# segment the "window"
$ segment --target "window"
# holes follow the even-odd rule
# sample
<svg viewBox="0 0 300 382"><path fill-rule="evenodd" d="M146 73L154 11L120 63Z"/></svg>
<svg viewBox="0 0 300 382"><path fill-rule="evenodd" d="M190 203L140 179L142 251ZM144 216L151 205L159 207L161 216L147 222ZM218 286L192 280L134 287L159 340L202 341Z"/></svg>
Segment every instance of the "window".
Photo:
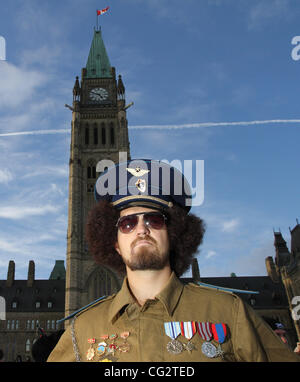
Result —
<svg viewBox="0 0 300 382"><path fill-rule="evenodd" d="M98 145L98 128L96 127L94 127L94 144L97 145Z"/></svg>
<svg viewBox="0 0 300 382"><path fill-rule="evenodd" d="M47 330L51 329L50 328L50 320L47 320Z"/></svg>
<svg viewBox="0 0 300 382"><path fill-rule="evenodd" d="M112 146L115 144L115 140L114 129L113 123L111 123L110 126L110 134L111 142L110 142Z"/></svg>
<svg viewBox="0 0 300 382"><path fill-rule="evenodd" d="M31 330L34 330L35 328L35 322L33 319L31 322Z"/></svg>
<svg viewBox="0 0 300 382"><path fill-rule="evenodd" d="M30 320L27 320L27 322L26 329L29 330L30 328Z"/></svg>
<svg viewBox="0 0 300 382"><path fill-rule="evenodd" d="M19 320L16 320L16 325L15 329L18 330L19 328Z"/></svg>
<svg viewBox="0 0 300 382"><path fill-rule="evenodd" d="M50 301L48 301L48 305L47 303L48 308L52 308L53 307L53 303Z"/></svg>
<svg viewBox="0 0 300 382"><path fill-rule="evenodd" d="M85 128L85 144L88 145L89 145L89 129L88 124Z"/></svg>
<svg viewBox="0 0 300 382"><path fill-rule="evenodd" d="M15 309L16 309L18 304L16 303L18 302L14 301L12 303L12 308Z"/></svg>
<svg viewBox="0 0 300 382"><path fill-rule="evenodd" d="M106 132L104 124L102 124L101 135L102 133L102 144L105 145L106 143Z"/></svg>
<svg viewBox="0 0 300 382"><path fill-rule="evenodd" d="M30 346L31 344L29 339L27 339L25 346L25 350L26 352L30 352Z"/></svg>
<svg viewBox="0 0 300 382"><path fill-rule="evenodd" d="M40 308L41 304L40 301L37 301L35 304L36 309Z"/></svg>
<svg viewBox="0 0 300 382"><path fill-rule="evenodd" d="M11 330L15 330L15 320L12 320L11 325Z"/></svg>
<svg viewBox="0 0 300 382"><path fill-rule="evenodd" d="M7 330L10 330L10 320L7 320Z"/></svg>

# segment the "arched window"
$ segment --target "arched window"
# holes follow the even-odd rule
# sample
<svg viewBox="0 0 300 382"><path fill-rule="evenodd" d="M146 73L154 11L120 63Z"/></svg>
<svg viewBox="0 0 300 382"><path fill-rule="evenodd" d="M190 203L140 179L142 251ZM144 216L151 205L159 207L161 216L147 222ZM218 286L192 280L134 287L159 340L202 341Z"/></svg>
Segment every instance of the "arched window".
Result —
<svg viewBox="0 0 300 382"><path fill-rule="evenodd" d="M115 143L115 136L114 125L112 122L110 125L110 144L113 146Z"/></svg>
<svg viewBox="0 0 300 382"><path fill-rule="evenodd" d="M101 126L101 135L102 145L105 145L106 143L106 132L104 123L102 123Z"/></svg>
<svg viewBox="0 0 300 382"><path fill-rule="evenodd" d="M96 123L94 126L94 131L93 129L94 135L94 144L97 145L98 145L98 129Z"/></svg>
<svg viewBox="0 0 300 382"><path fill-rule="evenodd" d="M88 145L89 145L89 128L88 124L86 124L85 131L85 144Z"/></svg>

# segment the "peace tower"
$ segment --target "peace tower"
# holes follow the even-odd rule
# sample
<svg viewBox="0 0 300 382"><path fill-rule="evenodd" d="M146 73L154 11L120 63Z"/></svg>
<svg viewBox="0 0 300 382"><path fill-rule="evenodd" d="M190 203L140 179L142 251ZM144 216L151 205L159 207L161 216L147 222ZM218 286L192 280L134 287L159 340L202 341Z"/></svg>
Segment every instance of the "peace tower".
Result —
<svg viewBox="0 0 300 382"><path fill-rule="evenodd" d="M125 101L125 88L120 74L116 80L115 68L111 66L102 37L101 30L95 29L86 65L81 71L81 81L76 77L73 93L71 136L69 168L69 195L66 270L66 295L65 314L68 315L99 297L116 292L120 287L120 280L112 271L105 267L96 265L91 254L89 254L85 239L85 226L88 213L94 203L94 185L100 173L97 172L97 163L103 159L110 160L116 163L119 161L119 152L126 152L130 160L128 132Z"/></svg>

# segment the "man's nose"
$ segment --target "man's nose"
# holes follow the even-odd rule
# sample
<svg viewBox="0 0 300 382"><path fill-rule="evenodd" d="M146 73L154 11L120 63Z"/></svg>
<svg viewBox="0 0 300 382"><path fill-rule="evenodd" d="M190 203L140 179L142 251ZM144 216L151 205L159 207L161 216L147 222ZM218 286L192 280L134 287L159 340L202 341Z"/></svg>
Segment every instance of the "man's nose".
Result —
<svg viewBox="0 0 300 382"><path fill-rule="evenodd" d="M140 215L139 218L138 223L136 229L136 234L139 235L144 235L149 233L150 231L148 227L145 223L144 220L143 215Z"/></svg>

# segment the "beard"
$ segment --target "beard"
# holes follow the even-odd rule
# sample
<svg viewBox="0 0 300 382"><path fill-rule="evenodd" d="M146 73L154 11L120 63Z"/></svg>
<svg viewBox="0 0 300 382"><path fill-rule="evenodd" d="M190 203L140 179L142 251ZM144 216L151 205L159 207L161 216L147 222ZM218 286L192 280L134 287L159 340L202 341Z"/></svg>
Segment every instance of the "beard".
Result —
<svg viewBox="0 0 300 382"><path fill-rule="evenodd" d="M146 237L143 239L136 239L132 244L131 255L129 259L123 259L124 263L129 269L133 271L138 270L160 270L164 268L169 262L169 256L168 252L162 253L160 252L155 240L150 237ZM137 247L134 246L141 240L146 240L152 243L152 245L144 244L146 245L140 245Z"/></svg>

